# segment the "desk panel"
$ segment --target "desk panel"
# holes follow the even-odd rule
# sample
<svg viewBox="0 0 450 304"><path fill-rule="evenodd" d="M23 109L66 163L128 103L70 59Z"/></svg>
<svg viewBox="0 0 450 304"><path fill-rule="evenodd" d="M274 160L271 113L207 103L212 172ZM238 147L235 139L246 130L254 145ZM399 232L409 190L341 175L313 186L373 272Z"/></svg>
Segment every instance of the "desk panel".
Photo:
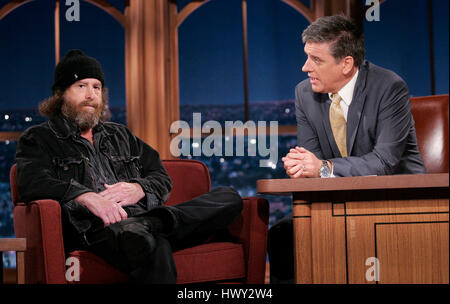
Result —
<svg viewBox="0 0 450 304"><path fill-rule="evenodd" d="M322 179L292 179L258 180L258 193L293 195L294 248L295 252L295 270L297 283L339 283L377 284L390 283L449 283L449 173L439 174L357 177Z"/></svg>

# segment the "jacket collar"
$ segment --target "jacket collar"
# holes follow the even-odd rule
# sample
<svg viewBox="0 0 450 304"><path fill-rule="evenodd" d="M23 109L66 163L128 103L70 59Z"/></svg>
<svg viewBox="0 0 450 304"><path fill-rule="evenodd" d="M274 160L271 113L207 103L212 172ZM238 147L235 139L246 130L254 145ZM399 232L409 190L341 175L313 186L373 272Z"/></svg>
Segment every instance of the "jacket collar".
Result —
<svg viewBox="0 0 450 304"><path fill-rule="evenodd" d="M370 63L366 60L360 66L354 89L352 101L349 107L347 117L347 148L348 154L350 157L356 136L357 131L366 99L366 94L365 90L368 71ZM331 101L328 95L323 93L318 95L318 97L321 102L324 115L324 117L328 117L322 121L327 134L329 143L335 157L341 157L340 153L334 138L328 116Z"/></svg>
<svg viewBox="0 0 450 304"><path fill-rule="evenodd" d="M367 77L370 63L366 59L361 65L359 73L355 86L352 102L348 110L347 121L347 147L348 155L351 155L352 150L363 111L367 93L365 89L366 85Z"/></svg>
<svg viewBox="0 0 450 304"><path fill-rule="evenodd" d="M366 86L367 76L369 70L370 62L366 60L365 59L359 68L359 73L356 82L354 90L353 97L354 98L359 95L363 92Z"/></svg>

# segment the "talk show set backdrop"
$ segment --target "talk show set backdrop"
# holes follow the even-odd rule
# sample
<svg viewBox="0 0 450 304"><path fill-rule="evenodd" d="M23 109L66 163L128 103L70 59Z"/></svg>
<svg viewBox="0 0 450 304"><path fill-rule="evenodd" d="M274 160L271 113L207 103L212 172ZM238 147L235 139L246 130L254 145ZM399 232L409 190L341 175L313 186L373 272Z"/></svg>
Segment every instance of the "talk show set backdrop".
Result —
<svg viewBox="0 0 450 304"><path fill-rule="evenodd" d="M180 108L180 120L193 124L193 113L200 113L202 123L212 119L224 126L226 121L246 121L244 103L245 87L248 86L248 120L269 122L277 121L279 126L292 126L295 131L294 87L308 76L300 70L306 58L301 40L301 33L310 24L305 17L281 0L247 0L248 60L248 83L244 81L242 0L211 0L188 17L178 28ZM449 13L449 0L384 0L380 6L378 20L363 22L367 60L394 71L407 82L412 97L448 93ZM38 113L37 104L50 95L55 63L55 0L35 0L24 4L0 19L0 132L20 132L31 126L46 121ZM125 72L125 35L123 27L112 17L94 5L81 0L77 1L60 1L60 52L61 56L71 49L77 48L100 61L104 69L113 121L126 124ZM209 168L213 187L223 185L233 186L244 196L256 196L256 181L260 179L287 178L281 159L296 142L296 135L292 132L278 135L278 160L265 167L260 167L260 160L268 157L248 155L248 146L257 144L254 139L244 138L245 147L243 156L237 156L236 147L232 156L214 156L180 156L204 161ZM15 160L16 141L2 138L0 145L0 237L13 237L14 233L9 181L9 171ZM270 225L292 210L290 197L266 196L270 202ZM13 253L4 254L4 267L15 267ZM123 14L126 0L107 0ZM79 16L70 10L75 2L79 2ZM191 0L177 0L179 11ZM0 9L6 6L11 0L0 0ZM304 4L309 7L309 1L303 0Z"/></svg>

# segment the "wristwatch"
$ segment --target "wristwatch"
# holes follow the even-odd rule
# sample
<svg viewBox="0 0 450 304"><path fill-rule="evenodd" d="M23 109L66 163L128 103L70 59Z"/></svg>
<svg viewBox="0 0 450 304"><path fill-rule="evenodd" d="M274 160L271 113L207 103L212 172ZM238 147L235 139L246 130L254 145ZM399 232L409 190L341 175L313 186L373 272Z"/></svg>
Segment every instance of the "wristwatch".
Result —
<svg viewBox="0 0 450 304"><path fill-rule="evenodd" d="M320 169L319 170L319 176L322 178L329 178L331 175L331 171L329 166L327 160L322 160L322 165Z"/></svg>

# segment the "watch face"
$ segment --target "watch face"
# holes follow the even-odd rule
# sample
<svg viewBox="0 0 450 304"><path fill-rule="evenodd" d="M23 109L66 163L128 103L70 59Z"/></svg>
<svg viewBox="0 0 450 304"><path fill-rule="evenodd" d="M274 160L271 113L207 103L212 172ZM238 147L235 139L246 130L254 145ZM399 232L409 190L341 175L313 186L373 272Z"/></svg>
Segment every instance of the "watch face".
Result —
<svg viewBox="0 0 450 304"><path fill-rule="evenodd" d="M327 178L331 176L331 172L329 167L327 167L329 166L324 164L320 169L319 173L321 178Z"/></svg>

